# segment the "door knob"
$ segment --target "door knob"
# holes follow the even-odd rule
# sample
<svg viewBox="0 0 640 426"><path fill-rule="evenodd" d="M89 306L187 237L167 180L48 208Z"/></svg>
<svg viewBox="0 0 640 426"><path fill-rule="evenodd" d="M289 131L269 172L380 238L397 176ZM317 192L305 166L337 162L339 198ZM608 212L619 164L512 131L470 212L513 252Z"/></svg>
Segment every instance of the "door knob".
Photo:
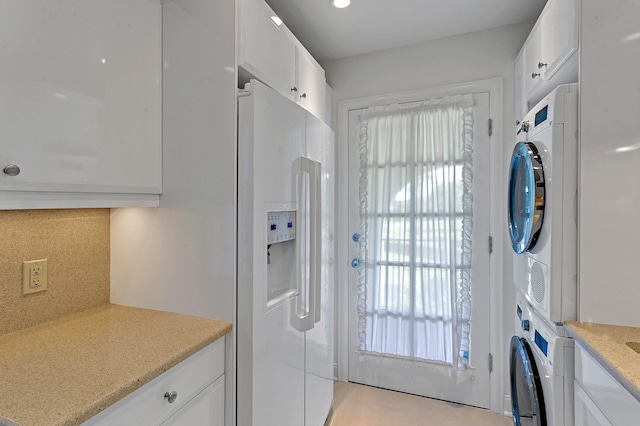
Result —
<svg viewBox="0 0 640 426"><path fill-rule="evenodd" d="M14 164L10 164L6 166L5 166L3 170L4 173L9 176L17 176L20 172L20 167Z"/></svg>
<svg viewBox="0 0 640 426"><path fill-rule="evenodd" d="M360 268L361 264L361 263L360 259L356 258L354 258L351 262L351 267L355 269L356 269Z"/></svg>

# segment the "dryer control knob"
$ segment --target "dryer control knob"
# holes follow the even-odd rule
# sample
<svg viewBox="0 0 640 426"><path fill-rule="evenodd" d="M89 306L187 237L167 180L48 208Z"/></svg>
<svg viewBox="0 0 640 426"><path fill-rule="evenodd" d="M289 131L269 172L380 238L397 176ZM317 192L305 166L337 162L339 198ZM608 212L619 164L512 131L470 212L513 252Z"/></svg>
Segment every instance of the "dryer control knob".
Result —
<svg viewBox="0 0 640 426"><path fill-rule="evenodd" d="M529 320L522 320L521 325L522 329L525 331L529 331L530 329L530 327Z"/></svg>

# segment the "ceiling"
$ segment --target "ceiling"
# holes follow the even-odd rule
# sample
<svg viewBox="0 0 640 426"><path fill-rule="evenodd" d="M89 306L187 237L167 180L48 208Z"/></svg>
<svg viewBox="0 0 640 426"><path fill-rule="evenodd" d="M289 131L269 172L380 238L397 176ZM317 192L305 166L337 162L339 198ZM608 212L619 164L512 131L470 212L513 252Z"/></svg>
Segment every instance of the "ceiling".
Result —
<svg viewBox="0 0 640 426"><path fill-rule="evenodd" d="M424 41L534 20L543 8L547 0L352 0L351 5L344 9L336 9L330 4L330 0L265 0L316 59L321 62Z"/></svg>

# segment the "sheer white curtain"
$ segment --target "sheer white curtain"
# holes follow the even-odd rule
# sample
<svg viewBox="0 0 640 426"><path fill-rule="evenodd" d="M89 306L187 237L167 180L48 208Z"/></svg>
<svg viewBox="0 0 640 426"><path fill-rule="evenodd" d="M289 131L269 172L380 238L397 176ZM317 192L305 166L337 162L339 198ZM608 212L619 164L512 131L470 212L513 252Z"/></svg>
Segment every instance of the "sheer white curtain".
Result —
<svg viewBox="0 0 640 426"><path fill-rule="evenodd" d="M472 185L473 95L460 95L410 104L368 108L360 117L360 260L358 296L359 355L384 360L431 363L455 371L469 368L470 295L471 277Z"/></svg>

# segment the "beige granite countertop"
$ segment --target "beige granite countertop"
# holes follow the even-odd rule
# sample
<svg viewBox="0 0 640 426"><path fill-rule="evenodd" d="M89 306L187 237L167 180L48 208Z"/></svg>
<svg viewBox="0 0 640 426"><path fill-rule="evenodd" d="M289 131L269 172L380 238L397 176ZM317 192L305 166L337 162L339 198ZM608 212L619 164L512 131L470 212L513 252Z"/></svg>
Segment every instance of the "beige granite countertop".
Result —
<svg viewBox="0 0 640 426"><path fill-rule="evenodd" d="M231 331L232 323L158 311L112 305L104 306L16 332L0 336L0 425L78 425L216 340Z"/></svg>
<svg viewBox="0 0 640 426"><path fill-rule="evenodd" d="M627 346L626 342L640 342L640 328L583 322L566 322L565 327L568 335L576 340L580 344L626 389L640 402L640 354Z"/></svg>

